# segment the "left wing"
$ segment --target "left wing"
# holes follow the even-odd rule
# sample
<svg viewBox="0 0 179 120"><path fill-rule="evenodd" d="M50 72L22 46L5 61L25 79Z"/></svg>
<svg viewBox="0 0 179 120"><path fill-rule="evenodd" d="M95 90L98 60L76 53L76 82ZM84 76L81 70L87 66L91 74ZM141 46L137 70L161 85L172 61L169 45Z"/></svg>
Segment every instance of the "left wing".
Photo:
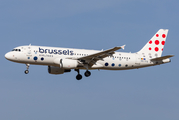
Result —
<svg viewBox="0 0 179 120"><path fill-rule="evenodd" d="M113 52L122 48L123 50L125 46L126 45L124 45L120 47L116 47L103 51L97 53L82 57L78 58L76 58L84 64L88 64L90 66L94 65L98 60L103 60L103 58L110 56L111 56L116 52Z"/></svg>

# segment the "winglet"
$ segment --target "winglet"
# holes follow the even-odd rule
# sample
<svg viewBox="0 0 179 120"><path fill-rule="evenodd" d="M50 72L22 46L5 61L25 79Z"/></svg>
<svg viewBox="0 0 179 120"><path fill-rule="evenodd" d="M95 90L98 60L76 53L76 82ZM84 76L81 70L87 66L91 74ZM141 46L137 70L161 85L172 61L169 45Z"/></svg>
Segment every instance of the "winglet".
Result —
<svg viewBox="0 0 179 120"><path fill-rule="evenodd" d="M123 48L127 45L125 45L121 46L122 49L125 49Z"/></svg>

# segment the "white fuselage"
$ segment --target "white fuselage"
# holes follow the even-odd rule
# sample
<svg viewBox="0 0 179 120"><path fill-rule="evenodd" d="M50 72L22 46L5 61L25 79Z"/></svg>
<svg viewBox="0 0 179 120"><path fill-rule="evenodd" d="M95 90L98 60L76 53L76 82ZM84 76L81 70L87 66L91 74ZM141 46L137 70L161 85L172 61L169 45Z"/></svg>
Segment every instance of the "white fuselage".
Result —
<svg viewBox="0 0 179 120"><path fill-rule="evenodd" d="M101 51L93 50L80 49L68 48L53 47L37 46L21 46L13 49L14 50L9 52L4 56L9 60L15 62L27 64L41 65L54 66L59 66L58 64L54 63L54 60L58 58L63 59L77 59L81 57L90 55ZM119 70L132 69L144 67L151 66L164 63L163 61L159 62L150 61L149 56L136 53L130 53L118 52L114 52L116 53L111 56L106 57L102 60L99 60L92 66L88 69L96 69L115 70ZM82 66L79 66L75 69L86 69Z"/></svg>
<svg viewBox="0 0 179 120"><path fill-rule="evenodd" d="M28 69L30 64L39 65L44 65L48 66L48 72L51 74L62 74L66 72L70 72L72 68L73 69L78 72L77 76L76 77L77 81L82 79L82 75L81 75L79 70L82 69L86 69L86 72L83 74L87 77L88 77L92 74L89 70L93 69L116 70L138 69L139 68L157 65L166 63L171 62L169 58L175 56L173 55L162 56L162 54L164 47L166 39L168 33L168 29L160 29L146 44L141 50L135 53L131 53L117 52L116 51L120 49L124 49L125 45L119 47L119 46L109 49L102 51L81 49L67 48L56 47L36 46L22 46L14 48L12 51L5 54L5 58L11 61L26 64L27 70L25 70L25 74L29 73Z"/></svg>

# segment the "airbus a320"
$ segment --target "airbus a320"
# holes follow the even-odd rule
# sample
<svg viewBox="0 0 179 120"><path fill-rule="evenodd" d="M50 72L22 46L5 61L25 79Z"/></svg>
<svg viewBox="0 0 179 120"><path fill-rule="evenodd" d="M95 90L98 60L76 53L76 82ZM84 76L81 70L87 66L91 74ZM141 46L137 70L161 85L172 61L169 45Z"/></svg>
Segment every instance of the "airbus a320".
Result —
<svg viewBox="0 0 179 120"><path fill-rule="evenodd" d="M80 69L84 69L86 70L84 74L88 78L91 74L90 70L98 69L109 70L122 70L135 69L152 66L158 65L170 62L172 60L168 59L174 55L170 55L162 56L162 54L164 47L166 39L168 33L168 29L160 29L146 44L141 50L135 53L115 52L120 49L124 49L125 45L119 47L115 47L110 49L98 51L98 50L75 49L73 48L50 47L42 46L32 46L34 45L20 46L15 48L11 51L5 54L5 58L10 61L25 64L27 69L25 70L25 74L29 74L29 68L30 64L35 65L44 65L48 66L48 72L51 74L61 74L69 72L73 69L78 72L76 77L77 81L82 79L82 75L80 73Z"/></svg>

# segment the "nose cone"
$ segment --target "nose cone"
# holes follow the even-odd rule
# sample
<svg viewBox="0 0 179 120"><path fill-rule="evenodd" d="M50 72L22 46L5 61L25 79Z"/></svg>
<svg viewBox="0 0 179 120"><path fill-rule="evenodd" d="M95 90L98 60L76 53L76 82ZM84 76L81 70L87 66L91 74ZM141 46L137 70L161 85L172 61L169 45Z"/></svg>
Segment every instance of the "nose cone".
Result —
<svg viewBox="0 0 179 120"><path fill-rule="evenodd" d="M13 56L11 56L13 55L9 52L5 54L5 58L8 60L11 60Z"/></svg>

